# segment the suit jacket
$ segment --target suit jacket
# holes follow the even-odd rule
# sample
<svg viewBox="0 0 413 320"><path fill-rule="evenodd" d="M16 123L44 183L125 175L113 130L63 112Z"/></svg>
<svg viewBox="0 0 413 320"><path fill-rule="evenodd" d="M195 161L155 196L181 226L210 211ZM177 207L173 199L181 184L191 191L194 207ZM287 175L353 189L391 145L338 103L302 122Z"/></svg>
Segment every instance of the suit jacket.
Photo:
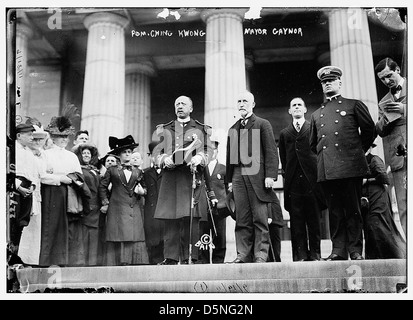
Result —
<svg viewBox="0 0 413 320"><path fill-rule="evenodd" d="M164 235L164 222L154 218L155 210L157 205L158 197L162 176L163 175L162 170L159 175L156 171L155 167L151 167L143 170L143 176L147 190L147 194L145 195L144 216L144 227L147 247L159 245L163 241Z"/></svg>
<svg viewBox="0 0 413 320"><path fill-rule="evenodd" d="M277 201L276 196L272 189L265 189L265 178L268 177L278 179L278 153L273 133L272 127L268 120L264 119L252 114L247 123L244 129L241 130L241 120L238 120L229 130L228 135L226 165L226 175L228 182L232 182L232 178L235 166L241 164L243 172L248 175L257 196L262 202L272 202Z"/></svg>
<svg viewBox="0 0 413 320"><path fill-rule="evenodd" d="M331 101L325 101L320 108L311 115L310 130L310 145L311 149L317 156L317 177L318 181L332 180L349 178L362 177L368 174L369 170L365 155L365 153L372 144L375 138L375 126L368 109L366 105L359 100L349 99L339 96Z"/></svg>
<svg viewBox="0 0 413 320"><path fill-rule="evenodd" d="M378 111L379 111L378 120L376 124L377 134L383 138L384 157L387 165L390 165L392 171L393 171L403 168L405 157L396 155L397 146L401 144L405 146L407 142L406 137L406 116L404 114L399 118L389 123L384 113L383 106L382 107L379 102ZM406 105L407 99L407 81L405 80L398 100ZM390 91L379 101L382 102L386 100L397 101ZM405 109L407 109L407 104Z"/></svg>
<svg viewBox="0 0 413 320"><path fill-rule="evenodd" d="M133 167L131 176L128 183L121 166L109 167L102 179L99 188L99 194L103 204L109 203L106 221L106 241L112 241L116 242L123 241L145 241L142 214L140 209L139 196L134 193L134 189L142 178L142 171ZM108 198L108 187L111 182L112 186L109 202Z"/></svg>
<svg viewBox="0 0 413 320"><path fill-rule="evenodd" d="M300 166L314 194L320 202L322 208L325 207L324 200L320 186L317 183L317 157L310 149L309 137L310 135L310 123L306 119L299 133L297 132L292 123L280 132L279 143L279 153L282 166L284 180L284 206L287 211L290 211L291 206L290 191L290 187L293 181L294 174L299 166Z"/></svg>

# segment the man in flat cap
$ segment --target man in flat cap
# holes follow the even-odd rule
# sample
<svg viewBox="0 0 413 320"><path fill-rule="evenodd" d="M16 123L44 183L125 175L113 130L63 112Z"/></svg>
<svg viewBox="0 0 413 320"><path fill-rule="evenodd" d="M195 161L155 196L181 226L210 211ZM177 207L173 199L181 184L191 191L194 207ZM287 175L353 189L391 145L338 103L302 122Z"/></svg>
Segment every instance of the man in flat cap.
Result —
<svg viewBox="0 0 413 320"><path fill-rule="evenodd" d="M28 146L33 140L33 132L35 129L32 125L23 123L16 126L15 161L15 190L10 199L10 239L12 247L17 249L20 241L23 228L29 224L32 211L32 195L35 188L35 178L36 171L34 155Z"/></svg>
<svg viewBox="0 0 413 320"><path fill-rule="evenodd" d="M361 195L362 179L369 171L365 154L375 139L375 125L367 107L361 100L343 98L340 93L342 85L341 78L343 73L340 68L333 66L327 66L320 69L316 74L320 80L325 99L320 108L311 115L310 132L310 148L317 156L317 181L321 184L326 200L329 212L330 232L332 243L332 252L326 260L347 260L349 255L352 260L362 260L362 239Z"/></svg>

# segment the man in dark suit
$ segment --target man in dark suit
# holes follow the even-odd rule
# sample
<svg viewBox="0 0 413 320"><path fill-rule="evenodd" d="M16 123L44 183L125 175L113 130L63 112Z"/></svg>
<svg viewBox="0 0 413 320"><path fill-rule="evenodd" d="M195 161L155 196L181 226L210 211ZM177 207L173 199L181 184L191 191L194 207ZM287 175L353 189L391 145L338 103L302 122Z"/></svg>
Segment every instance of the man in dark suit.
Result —
<svg viewBox="0 0 413 320"><path fill-rule="evenodd" d="M159 142L153 141L148 145L149 151L148 155L151 161L151 166L143 170L143 176L147 191L144 204L144 227L146 243L148 249L149 261L150 264L158 264L164 260L163 252L164 232L164 221L160 220L154 218L155 210L156 209L159 191L162 175L162 170L155 164L155 160L153 154L153 150Z"/></svg>
<svg viewBox="0 0 413 320"><path fill-rule="evenodd" d="M255 105L254 97L251 92L245 91L238 96L237 107L241 118L228 130L227 153L226 157L227 179L229 186L229 190L233 192L236 210L236 217L235 234L237 253L237 258L232 262L239 263L254 261L260 263L267 261L269 246L269 230L268 221L269 207L278 198L272 188L274 183L278 176L278 154L271 124L265 119L256 116L253 112Z"/></svg>
<svg viewBox="0 0 413 320"><path fill-rule="evenodd" d="M292 123L280 132L279 143L279 151L283 174L285 180L284 189L284 207L290 213L291 233L291 240L293 257L293 261L304 261L308 260L313 261L320 260L321 256L321 251L320 247L321 239L321 211L320 204L322 201L321 187L317 184L317 157L310 149L309 139L310 129L310 124L305 118L305 113L308 111L302 98L295 98L291 100L288 112L292 117Z"/></svg>
<svg viewBox="0 0 413 320"><path fill-rule="evenodd" d="M202 179L203 171L210 159L212 152L210 139L211 127L189 117L193 110L193 104L191 98L184 96L180 96L175 101L175 113L177 118L166 124L157 125L157 132L160 142L154 149L154 156L156 156L156 163L164 170L161 182L155 214L156 219L165 220L164 247L164 260L160 265L172 265L180 262L184 264L197 260L197 253L191 254L190 250L199 238L198 224L200 216L199 211L191 209L191 204L196 203L200 199L192 199L194 188L199 187L198 181Z"/></svg>
<svg viewBox="0 0 413 320"><path fill-rule="evenodd" d="M390 58L385 58L376 65L375 70L378 78L389 88L389 92L381 99L378 106L379 114L378 121L376 124L376 129L379 136L383 138L384 157L386 165L389 165L392 173L401 225L406 236L407 234L407 186L406 182L407 176L407 168L406 147L407 143L406 136L406 126L407 120L406 116L407 100L407 80L400 75L400 68L397 63Z"/></svg>
<svg viewBox="0 0 413 320"><path fill-rule="evenodd" d="M223 263L225 258L226 250L226 219L230 214L226 204L227 184L225 179L226 173L226 167L217 161L219 141L211 141L213 150L213 154L211 160L207 166L206 171L209 176L209 186L217 201L217 204L213 203L211 208L213 213L214 224L216 231L216 236L213 236L213 243L215 247L212 252L212 263ZM200 227L202 234L209 234L211 228L213 228L212 220L210 215L208 215L208 222L201 222ZM209 250L202 251L203 263L209 263Z"/></svg>
<svg viewBox="0 0 413 320"><path fill-rule="evenodd" d="M361 100L343 98L340 93L342 84L341 79L342 71L339 67L327 66L320 69L317 73L323 89L325 100L319 109L311 115L310 132L310 148L317 156L317 178L323 189L329 211L330 233L333 247L331 254L326 260L347 260L349 255L352 260L362 260L362 239L361 195L362 179L369 171L365 154L375 139L375 132L374 123L367 107Z"/></svg>

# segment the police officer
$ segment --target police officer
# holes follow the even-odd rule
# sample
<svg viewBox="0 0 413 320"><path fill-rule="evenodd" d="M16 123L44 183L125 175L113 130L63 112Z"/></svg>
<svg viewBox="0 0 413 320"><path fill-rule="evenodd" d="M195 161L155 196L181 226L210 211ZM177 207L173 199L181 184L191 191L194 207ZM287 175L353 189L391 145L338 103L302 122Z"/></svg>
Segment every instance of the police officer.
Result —
<svg viewBox="0 0 413 320"><path fill-rule="evenodd" d="M329 210L330 232L332 243L332 252L325 260L347 260L349 255L352 260L362 260L362 234L361 197L362 179L369 171L365 154L375 139L375 125L367 107L361 100L343 98L340 93L342 85L341 78L343 70L334 66L326 66L317 71L317 75L321 82L325 100L319 109L312 114L310 128L310 146L312 151L317 154L317 181L321 183Z"/></svg>
<svg viewBox="0 0 413 320"><path fill-rule="evenodd" d="M190 117L193 110L192 100L186 96L180 96L175 101L175 108L176 120L157 126L157 134L160 142L153 150L157 163L163 170L163 175L160 187L157 205L154 217L165 221L164 238L164 261L159 265L172 265L180 262L184 264L190 262L190 244L195 244L199 239L198 234L199 212L191 209L191 203L197 202L192 199L194 194L200 194L192 188L201 184L194 185L194 172L196 182L202 179L204 169L212 155L212 151L210 139L210 132L211 128ZM194 256L191 255L191 261L197 259L196 253L194 249Z"/></svg>

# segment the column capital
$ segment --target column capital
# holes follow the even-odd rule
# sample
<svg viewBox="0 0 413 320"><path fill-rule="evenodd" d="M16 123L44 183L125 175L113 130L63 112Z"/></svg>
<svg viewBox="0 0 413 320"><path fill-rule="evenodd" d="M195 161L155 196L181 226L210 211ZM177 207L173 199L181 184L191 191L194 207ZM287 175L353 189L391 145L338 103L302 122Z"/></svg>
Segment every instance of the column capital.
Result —
<svg viewBox="0 0 413 320"><path fill-rule="evenodd" d="M19 21L16 26L16 33L18 36L22 36L26 38L28 38L32 37L34 33L31 27L24 23L20 21Z"/></svg>
<svg viewBox="0 0 413 320"><path fill-rule="evenodd" d="M91 26L97 23L105 23L114 24L118 25L124 29L128 25L129 21L126 17L114 13L106 12L96 12L98 13L93 13L88 15L85 17L83 22L86 28L89 30Z"/></svg>
<svg viewBox="0 0 413 320"><path fill-rule="evenodd" d="M248 8L243 9L227 8L223 8L221 9L206 9L202 11L200 16L205 23L207 23L209 19L210 19L217 16L225 16L234 17L240 20L240 22L243 22L245 13L250 9Z"/></svg>
<svg viewBox="0 0 413 320"><path fill-rule="evenodd" d="M154 76L155 74L155 68L152 62L148 61L137 61L133 62L127 62L125 66L125 74L137 73L144 74L148 76Z"/></svg>

